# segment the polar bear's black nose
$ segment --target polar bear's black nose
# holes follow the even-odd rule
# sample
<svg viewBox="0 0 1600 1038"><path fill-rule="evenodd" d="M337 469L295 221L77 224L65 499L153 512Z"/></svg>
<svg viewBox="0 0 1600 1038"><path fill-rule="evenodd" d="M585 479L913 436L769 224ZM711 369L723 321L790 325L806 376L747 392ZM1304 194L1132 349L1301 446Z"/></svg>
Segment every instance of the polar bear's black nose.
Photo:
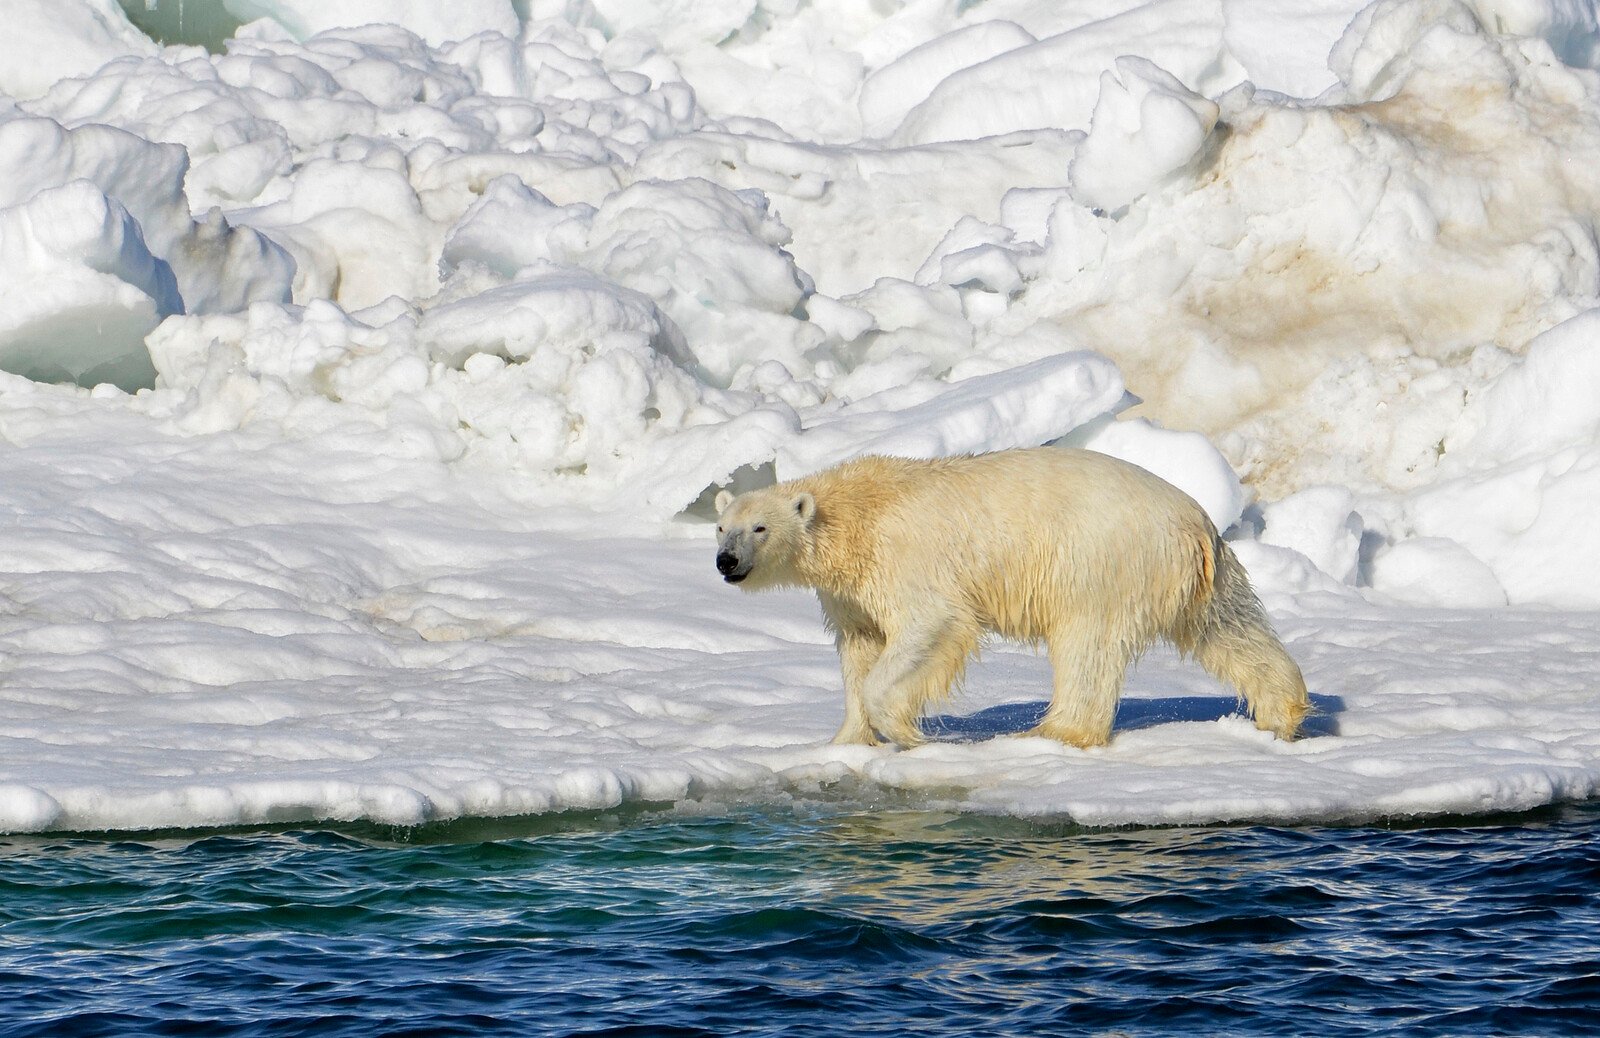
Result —
<svg viewBox="0 0 1600 1038"><path fill-rule="evenodd" d="M716 557L716 566L719 572L725 576L732 573L736 568L738 564L737 558L733 553L726 551L720 551Z"/></svg>

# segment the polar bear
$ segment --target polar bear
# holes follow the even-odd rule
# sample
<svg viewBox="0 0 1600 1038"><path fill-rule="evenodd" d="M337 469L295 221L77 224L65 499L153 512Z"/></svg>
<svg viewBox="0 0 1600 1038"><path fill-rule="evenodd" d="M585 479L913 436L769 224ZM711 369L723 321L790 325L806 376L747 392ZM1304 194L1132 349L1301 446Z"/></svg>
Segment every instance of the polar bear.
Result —
<svg viewBox="0 0 1600 1038"><path fill-rule="evenodd" d="M1277 638L1237 559L1195 500L1143 468L1098 453L1055 446L931 460L865 456L814 475L739 495L719 493L717 568L727 582L748 590L787 586L815 588L841 660L847 707L835 743L877 744L881 737L907 748L924 740L918 722L925 706L945 696L986 633L1046 646L1054 673L1054 696L1035 733L1081 748L1108 743L1127 665L1162 637L1241 693L1259 728L1293 739L1310 705L1301 672Z"/></svg>

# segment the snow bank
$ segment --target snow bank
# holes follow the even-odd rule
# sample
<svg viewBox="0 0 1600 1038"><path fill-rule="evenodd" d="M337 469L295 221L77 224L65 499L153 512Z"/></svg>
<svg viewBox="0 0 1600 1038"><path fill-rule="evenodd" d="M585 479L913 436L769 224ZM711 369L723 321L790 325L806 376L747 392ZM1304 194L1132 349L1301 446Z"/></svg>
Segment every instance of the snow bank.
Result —
<svg viewBox="0 0 1600 1038"><path fill-rule="evenodd" d="M1348 585L1367 585L1391 599L1418 605L1481 607L1534 603L1581 608L1594 606L1600 550L1589 515L1600 488L1600 311L1590 310L1535 338L1524 353L1467 398L1438 444L1433 478L1426 486L1405 495L1359 494L1338 486L1312 487L1257 509L1261 541L1302 553L1321 571Z"/></svg>
<svg viewBox="0 0 1600 1038"><path fill-rule="evenodd" d="M1227 531L1239 521L1251 497L1224 456L1203 435L1163 429L1146 419L1132 418L1114 422L1109 414L1087 423L1057 441L1060 445L1090 449L1139 465L1184 490L1201 505L1219 531Z"/></svg>
<svg viewBox="0 0 1600 1038"><path fill-rule="evenodd" d="M1189 155L1204 124L1175 109L1175 124L1129 133L1131 115L1113 125L1103 174L1095 175L1094 129L1074 166L1074 199L1084 206L1116 205L1142 188L1118 220L1094 220L1059 204L1041 253L1021 264L1024 292L985 332L1011 336L1041 321L1118 360L1132 390L1165 424L1208 431L1263 494L1276 497L1313 482L1406 489L1433 479L1438 444L1461 416L1461 404L1537 333L1592 303L1600 286L1594 243L1599 184L1585 155L1600 145L1594 77L1555 62L1542 42L1488 34L1464 7L1380 4L1367 36L1353 27L1337 63L1348 84L1325 104L1291 102L1239 88L1218 99L1221 126L1203 159L1175 177L1166 170ZM1182 126L1182 147L1160 151ZM1413 386L1407 408L1392 407Z"/></svg>
<svg viewBox="0 0 1600 1038"><path fill-rule="evenodd" d="M1023 281L1007 229L962 231L977 188L996 217L1008 191L1058 178L1071 146L1067 138L882 154L793 146L765 134L713 126L671 60L641 40L539 21L511 36L468 11L455 26L474 30L453 44L396 7L393 24L322 30L287 3L269 12L289 33L254 24L218 56L175 49L162 60L116 62L91 79L62 81L35 104L37 123L75 140L125 126L153 168L137 179L158 197L126 200L156 258L172 266L182 299L139 303L116 353L143 361L132 341L163 316L173 319L148 339L162 385L182 393L185 428L215 430L255 423L349 422L415 427L411 448L432 456L510 463L543 496L669 513L695 501L711 483L776 464L778 475L849 455L862 416L959 391L930 431L871 439L885 451L980 450L1047 442L1119 407L1121 392L1000 378L999 372L1073 350L1072 338L1038 331L979 346L977 327L1004 309ZM261 247L217 280L235 294L203 293L189 227L216 225L235 255L244 234ZM880 219L885 206L915 206L924 221L917 233L883 236L868 250L851 243L861 221ZM294 306L243 311L256 301L282 302L290 256ZM821 291L799 257L832 271L831 296ZM189 203L224 209L197 226L186 217ZM926 176L939 177L946 197L927 206ZM803 239L797 242L777 207L796 213ZM84 379L88 364L57 366ZM789 206L826 195L829 206Z"/></svg>
<svg viewBox="0 0 1600 1038"><path fill-rule="evenodd" d="M17 371L137 386L150 377L135 340L166 315L237 313L254 300L283 300L288 255L296 306L330 298L352 323L376 329L415 374L359 392L352 369L336 399L434 421L418 438L448 455L513 458L547 495L616 504L644 471L685 473L652 481L651 510L672 509L730 473L839 456L822 427L890 389L915 405L950 386L1086 349L1113 358L1148 419L1205 433L1268 500L1317 483L1382 492L1427 486L1465 408L1538 332L1594 303L1600 284L1594 240L1596 126L1591 17L1565 6L1384 0L1334 38L1350 7L1329 1L1304 19L1276 4L1178 0L1055 11L1019 2L986 13L863 12L825 3L787 17L685 5L651 13L617 5L538 11L522 26L498 3L452 11L258 4L245 14L267 16L214 56L183 48L117 60L87 78L61 81L5 126L56 126L57 169L19 177L29 192L83 174L132 216L153 260L171 266L182 304L154 295L139 262L108 270L110 230L13 275L13 282L93 285L29 318L29 327L121 329L63 362L33 359L32 338L14 347ZM194 365L211 326L186 320L159 337L171 386L204 395ZM1139 451L1232 517L1245 499L1209 462L1176 466ZM1066 420L922 442L1001 447L1073 431ZM843 103L879 136L898 123L899 147L847 147L836 130ZM756 96L785 87L802 66L818 74L773 124ZM1248 75L1285 90L1297 69L1327 92L1312 102L1240 85ZM333 400L319 374L291 381L306 407ZM1379 547L1414 536L1366 505ZM83 157L99 150L144 172L118 180ZM726 462L674 460L700 442L725 444ZM396 385L437 387L440 400L414 408ZM575 370L592 368L593 390L569 399ZM1027 414L1064 410L1042 387ZM1295 46L1272 57L1267 43L1292 26ZM535 361L601 348L604 360ZM235 266L208 280L219 247L210 234ZM723 90L735 70L762 86ZM264 374L264 346L243 350ZM233 422L266 420L259 406Z"/></svg>
<svg viewBox="0 0 1600 1038"><path fill-rule="evenodd" d="M684 509L740 470L766 468L774 478L791 478L866 451L924 457L1044 443L1125 407L1121 378L1104 358L1073 353L1014 369L952 382L924 378L850 402L793 408L780 399L784 391L802 391L776 362L750 376L778 397L711 387L675 325L646 295L571 270L531 268L515 280L417 314L407 309L350 314L325 301L304 308L258 304L245 314L169 320L149 338L150 350L163 383L179 396L158 398L158 412L192 433L268 425L306 436L353 422L397 434L386 450L515 473L520 493L545 501L561 499L665 517ZM1170 465L1169 477L1200 490L1221 458L1210 448L1192 460ZM1128 436L1161 449L1163 430L1130 426Z"/></svg>

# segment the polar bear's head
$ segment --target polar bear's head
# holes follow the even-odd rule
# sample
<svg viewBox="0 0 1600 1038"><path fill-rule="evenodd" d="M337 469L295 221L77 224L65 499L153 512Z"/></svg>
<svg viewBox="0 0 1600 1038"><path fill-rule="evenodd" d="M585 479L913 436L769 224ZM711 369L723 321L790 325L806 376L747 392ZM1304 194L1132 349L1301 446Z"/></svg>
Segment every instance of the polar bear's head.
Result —
<svg viewBox="0 0 1600 1038"><path fill-rule="evenodd" d="M751 590L789 583L794 580L792 563L807 540L817 504L811 493L778 487L771 487L735 496L725 490L717 495L715 503L719 518L716 565L726 582Z"/></svg>

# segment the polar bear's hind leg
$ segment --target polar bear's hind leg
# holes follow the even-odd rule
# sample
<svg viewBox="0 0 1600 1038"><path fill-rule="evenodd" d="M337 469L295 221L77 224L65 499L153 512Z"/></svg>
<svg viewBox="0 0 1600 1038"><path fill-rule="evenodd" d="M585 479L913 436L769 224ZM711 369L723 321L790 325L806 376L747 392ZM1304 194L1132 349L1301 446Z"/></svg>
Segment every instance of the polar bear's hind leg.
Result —
<svg viewBox="0 0 1600 1038"><path fill-rule="evenodd" d="M1197 628L1193 653L1198 662L1216 677L1232 686L1242 695L1258 727L1285 740L1294 740L1311 705L1302 673L1277 637L1236 556L1226 544L1218 541L1214 593Z"/></svg>

